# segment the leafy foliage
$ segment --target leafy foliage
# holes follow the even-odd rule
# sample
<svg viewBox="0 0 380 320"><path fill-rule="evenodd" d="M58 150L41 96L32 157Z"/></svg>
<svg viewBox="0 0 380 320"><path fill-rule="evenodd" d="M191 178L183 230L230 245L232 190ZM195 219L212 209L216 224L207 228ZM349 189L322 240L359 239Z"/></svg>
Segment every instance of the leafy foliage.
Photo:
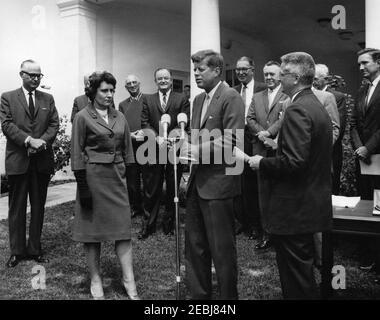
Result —
<svg viewBox="0 0 380 320"><path fill-rule="evenodd" d="M54 157L54 164L55 172L61 170L65 166L69 164L70 156L70 146L71 138L66 132L68 122L68 118L65 114L64 116L60 118L60 127L55 141L53 145Z"/></svg>

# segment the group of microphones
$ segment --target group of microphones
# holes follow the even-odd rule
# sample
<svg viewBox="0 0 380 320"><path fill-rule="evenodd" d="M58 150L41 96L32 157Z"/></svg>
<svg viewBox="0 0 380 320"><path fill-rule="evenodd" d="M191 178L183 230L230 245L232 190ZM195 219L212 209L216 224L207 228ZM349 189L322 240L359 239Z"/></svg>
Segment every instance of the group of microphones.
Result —
<svg viewBox="0 0 380 320"><path fill-rule="evenodd" d="M186 114L184 113L179 113L177 116L177 122L180 127L181 133L180 138L181 140L185 139L185 128L188 122L188 118ZM163 129L163 137L165 140L170 140L170 138L168 139L168 129L170 125L171 121L171 118L169 114L163 114L161 117L161 122Z"/></svg>

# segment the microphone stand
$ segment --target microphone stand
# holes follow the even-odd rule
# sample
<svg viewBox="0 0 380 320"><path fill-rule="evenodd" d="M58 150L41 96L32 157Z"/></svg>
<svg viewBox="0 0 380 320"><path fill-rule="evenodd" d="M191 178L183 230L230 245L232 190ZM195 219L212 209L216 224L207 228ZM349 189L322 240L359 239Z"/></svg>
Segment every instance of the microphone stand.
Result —
<svg viewBox="0 0 380 320"><path fill-rule="evenodd" d="M177 159L176 148L177 142L182 139L179 137L174 137L170 138L166 138L166 139L172 147L173 152L174 172L174 193L175 215L175 231L176 253L176 300L180 300L180 285L181 281L180 268L180 234L179 207L178 186L177 179L178 181L177 170Z"/></svg>

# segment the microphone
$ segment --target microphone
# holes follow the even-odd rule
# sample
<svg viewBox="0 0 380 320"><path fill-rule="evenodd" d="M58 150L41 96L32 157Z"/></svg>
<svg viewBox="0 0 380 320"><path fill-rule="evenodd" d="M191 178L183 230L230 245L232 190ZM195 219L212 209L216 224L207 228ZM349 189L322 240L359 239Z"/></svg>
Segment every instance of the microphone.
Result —
<svg viewBox="0 0 380 320"><path fill-rule="evenodd" d="M163 114L161 117L161 121L163 128L164 132L163 133L164 136L163 136L165 140L167 140L168 134L168 128L171 122L171 118L169 114Z"/></svg>
<svg viewBox="0 0 380 320"><path fill-rule="evenodd" d="M183 140L185 137L185 128L187 124L188 120L188 118L186 114L184 113L179 113L177 116L177 122L180 126L181 132L181 139Z"/></svg>

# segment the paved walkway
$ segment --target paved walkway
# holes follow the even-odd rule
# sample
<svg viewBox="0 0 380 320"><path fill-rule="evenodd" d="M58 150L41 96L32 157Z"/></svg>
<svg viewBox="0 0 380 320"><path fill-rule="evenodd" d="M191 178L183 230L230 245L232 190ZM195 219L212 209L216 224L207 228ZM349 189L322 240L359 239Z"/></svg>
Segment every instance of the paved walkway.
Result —
<svg viewBox="0 0 380 320"><path fill-rule="evenodd" d="M49 187L47 196L46 207L49 207L74 200L76 192L76 182L68 183ZM7 219L8 217L8 197L2 197L0 200L0 220ZM28 203L28 212L30 208Z"/></svg>

